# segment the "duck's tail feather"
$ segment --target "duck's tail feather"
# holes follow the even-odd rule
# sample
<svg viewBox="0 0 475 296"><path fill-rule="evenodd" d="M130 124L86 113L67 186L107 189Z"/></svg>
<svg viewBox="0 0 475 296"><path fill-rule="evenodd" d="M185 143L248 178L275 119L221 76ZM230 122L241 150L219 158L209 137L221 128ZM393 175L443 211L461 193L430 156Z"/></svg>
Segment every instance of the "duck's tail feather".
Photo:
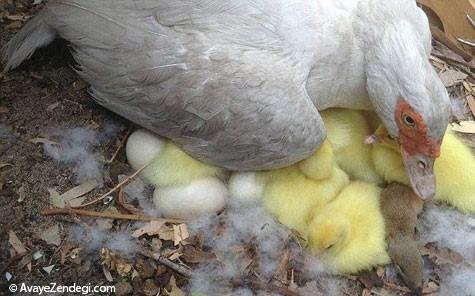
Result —
<svg viewBox="0 0 475 296"><path fill-rule="evenodd" d="M40 48L45 46L52 42L56 37L56 31L45 22L46 10L42 10L39 14L30 20L0 51L0 60L4 67L3 68L4 73L19 66L23 61L31 57L37 48Z"/></svg>

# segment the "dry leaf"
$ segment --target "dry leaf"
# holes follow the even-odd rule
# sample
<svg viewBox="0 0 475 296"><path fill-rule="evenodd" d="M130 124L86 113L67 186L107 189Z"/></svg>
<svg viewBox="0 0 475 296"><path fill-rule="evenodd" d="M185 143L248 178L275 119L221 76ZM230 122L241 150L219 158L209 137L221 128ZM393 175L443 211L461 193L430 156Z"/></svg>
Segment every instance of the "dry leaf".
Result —
<svg viewBox="0 0 475 296"><path fill-rule="evenodd" d="M146 224L142 227L134 231L135 232L131 235L136 238L137 238L145 234L151 236L159 234L162 227L165 225L166 221L164 220L153 220Z"/></svg>
<svg viewBox="0 0 475 296"><path fill-rule="evenodd" d="M26 254L27 252L26 248L17 236L12 230L10 230L9 235L9 242L10 244L16 252L17 254L22 255Z"/></svg>
<svg viewBox="0 0 475 296"><path fill-rule="evenodd" d="M73 207L81 205L85 198L80 198L81 196L86 194L96 188L97 184L92 181L87 181L75 187L60 195L56 190L52 189L48 189L50 196L50 200L53 205L60 208L64 208L67 204L68 205Z"/></svg>
<svg viewBox="0 0 475 296"><path fill-rule="evenodd" d="M9 111L9 108L2 106L0 106L0 114L9 113L10 109Z"/></svg>
<svg viewBox="0 0 475 296"><path fill-rule="evenodd" d="M56 224L46 229L39 234L39 238L47 243L47 244L59 246L61 243L61 239L59 226Z"/></svg>
<svg viewBox="0 0 475 296"><path fill-rule="evenodd" d="M445 86L447 87L451 87L464 80L468 77L468 75L462 72L453 69L449 69L441 74L440 78Z"/></svg>
<svg viewBox="0 0 475 296"><path fill-rule="evenodd" d="M13 167L13 165L8 163L0 163L0 169L4 168L5 167L9 166Z"/></svg>
<svg viewBox="0 0 475 296"><path fill-rule="evenodd" d="M214 254L200 250L195 247L190 245L187 245L183 247L183 252L182 256L184 261L188 263L195 264L206 262L215 258ZM284 271L287 272L287 270Z"/></svg>
<svg viewBox="0 0 475 296"><path fill-rule="evenodd" d="M471 134L475 133L475 121L461 121L457 124L452 124L451 126L453 131L459 132L462 133L467 133Z"/></svg>
<svg viewBox="0 0 475 296"><path fill-rule="evenodd" d="M40 137L36 137L29 140L30 143L37 144L42 144L55 145L59 145L59 143L55 142L45 138Z"/></svg>

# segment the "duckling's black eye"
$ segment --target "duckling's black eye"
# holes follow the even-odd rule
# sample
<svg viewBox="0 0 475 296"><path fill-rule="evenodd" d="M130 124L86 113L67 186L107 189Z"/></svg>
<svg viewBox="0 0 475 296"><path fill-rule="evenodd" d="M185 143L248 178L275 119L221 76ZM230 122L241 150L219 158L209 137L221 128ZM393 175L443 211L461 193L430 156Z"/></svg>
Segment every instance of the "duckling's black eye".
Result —
<svg viewBox="0 0 475 296"><path fill-rule="evenodd" d="M327 250L332 248L335 244L331 244L329 245L324 249L328 249Z"/></svg>
<svg viewBox="0 0 475 296"><path fill-rule="evenodd" d="M390 140L394 140L395 138L389 134L388 133L387 138Z"/></svg>
<svg viewBox="0 0 475 296"><path fill-rule="evenodd" d="M411 127L415 126L415 122L414 118L407 114L404 114L403 116L403 120L405 124Z"/></svg>

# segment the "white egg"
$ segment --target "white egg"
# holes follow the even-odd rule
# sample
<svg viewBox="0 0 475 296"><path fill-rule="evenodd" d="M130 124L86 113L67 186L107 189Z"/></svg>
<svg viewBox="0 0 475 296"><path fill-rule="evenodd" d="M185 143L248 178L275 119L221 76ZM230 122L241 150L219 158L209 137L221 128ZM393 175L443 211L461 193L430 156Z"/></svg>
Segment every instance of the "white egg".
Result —
<svg viewBox="0 0 475 296"><path fill-rule="evenodd" d="M230 197L234 200L244 204L254 204L258 203L261 199L265 184L257 177L257 173L253 172L239 172L232 175L229 181L229 185Z"/></svg>
<svg viewBox="0 0 475 296"><path fill-rule="evenodd" d="M153 195L154 204L158 211L164 216L170 218L175 218L190 219L208 213L215 213L223 209L226 205L228 194L228 190L222 181L214 177L209 177L196 180L185 186L171 186L160 188L156 188Z"/></svg>
<svg viewBox="0 0 475 296"><path fill-rule="evenodd" d="M147 130L143 129L139 129L130 135L127 141L126 148L126 153L127 159L129 163L134 170L138 170L145 165L151 162L151 160L157 156L164 148L165 144L165 139Z"/></svg>

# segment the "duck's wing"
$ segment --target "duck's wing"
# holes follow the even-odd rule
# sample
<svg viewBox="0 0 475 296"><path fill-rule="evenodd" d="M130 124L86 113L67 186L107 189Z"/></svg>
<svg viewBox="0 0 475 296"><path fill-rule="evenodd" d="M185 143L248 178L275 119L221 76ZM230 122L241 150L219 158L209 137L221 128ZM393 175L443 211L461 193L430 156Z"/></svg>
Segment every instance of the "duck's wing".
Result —
<svg viewBox="0 0 475 296"><path fill-rule="evenodd" d="M51 0L48 5L45 22L71 43L79 74L91 84L91 93L100 104L129 119L161 135L171 138L194 157L231 169L264 169L287 165L307 157L318 147L325 135L323 125L318 113L305 92L305 81L311 67L313 43L312 33L313 17L306 1L263 0L259 1L235 0L222 1L208 0Z"/></svg>

